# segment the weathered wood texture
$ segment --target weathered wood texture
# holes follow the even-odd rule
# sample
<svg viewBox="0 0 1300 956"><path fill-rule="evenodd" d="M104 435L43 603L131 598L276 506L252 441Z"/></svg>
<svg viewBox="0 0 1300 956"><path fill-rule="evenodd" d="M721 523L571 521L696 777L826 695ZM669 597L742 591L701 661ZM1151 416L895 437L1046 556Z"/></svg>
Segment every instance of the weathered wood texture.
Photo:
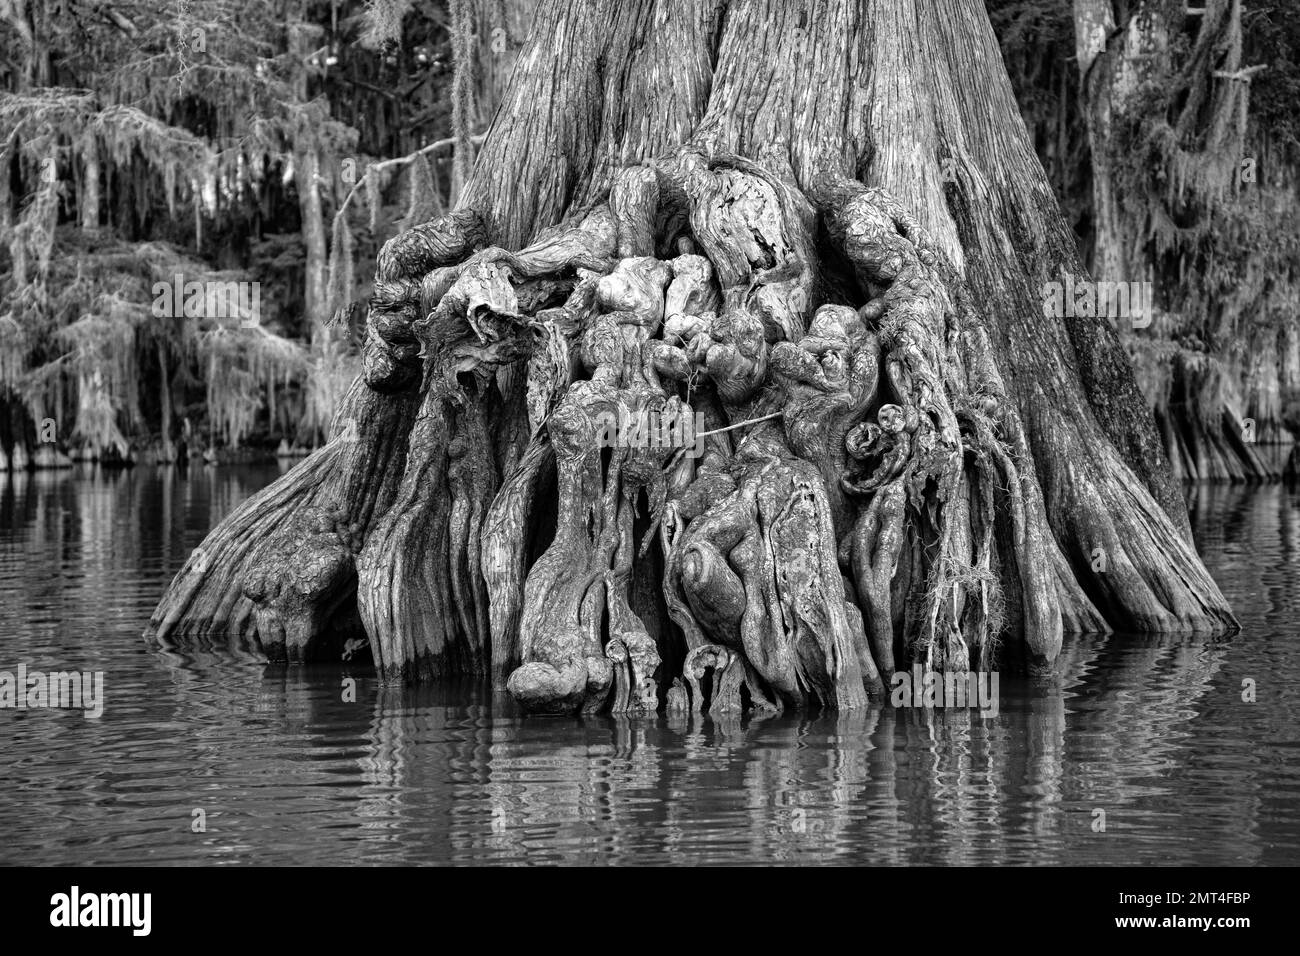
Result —
<svg viewBox="0 0 1300 956"><path fill-rule="evenodd" d="M1041 283L1081 267L1021 121L979 0L872 0L544 3L455 214L391 242L380 258L362 389L396 411L357 424L392 450L346 500L333 488L353 464L313 458L240 510L210 540L249 542L220 556L200 606L175 583L159 610L158 636L179 637L197 616L275 649L279 628L306 649L337 620L360 620L382 675L394 680L491 671L529 711L858 707L912 660L940 670L1053 663L1068 632L1115 629L1225 631L1235 622L1188 540L1186 515L1115 333L1102 321L1043 317ZM288 572L288 549L250 559L257 538L279 536L287 514L324 497L366 512L347 548L287 602L268 583Z"/></svg>

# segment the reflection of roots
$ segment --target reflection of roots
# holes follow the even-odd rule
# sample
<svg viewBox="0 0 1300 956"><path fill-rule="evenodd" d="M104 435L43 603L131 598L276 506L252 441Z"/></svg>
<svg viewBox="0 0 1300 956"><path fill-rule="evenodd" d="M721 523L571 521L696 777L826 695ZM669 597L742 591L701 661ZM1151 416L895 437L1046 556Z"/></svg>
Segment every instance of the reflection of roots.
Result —
<svg viewBox="0 0 1300 956"><path fill-rule="evenodd" d="M806 195L751 161L685 151L670 161L623 171L603 203L517 252L482 246L473 214L457 213L385 247L367 348L366 380L377 393L418 396L422 407L407 431L401 474L359 549L336 542L312 567L318 590L353 588L377 664L387 678L490 672L530 712L732 712L806 707L859 708L913 661L941 671L995 668L1003 643L1032 666L1051 664L1066 629L1102 628L1128 613L1159 622L1213 619L1217 592L1187 546L1142 491L1110 524L1069 517L1053 532L1027 440L964 285L915 222L887 194L835 176L818 177ZM1102 454L1078 487L1052 486L1050 500L1106 507L1125 476L1116 456ZM1083 538L1100 527L1123 565L1110 579L1086 580ZM289 609L272 623L302 640L321 624L323 599ZM693 422L698 415L704 435L668 428L610 428L610 422ZM845 271L818 256L818 216ZM1154 573L1163 555L1174 557L1180 574Z"/></svg>

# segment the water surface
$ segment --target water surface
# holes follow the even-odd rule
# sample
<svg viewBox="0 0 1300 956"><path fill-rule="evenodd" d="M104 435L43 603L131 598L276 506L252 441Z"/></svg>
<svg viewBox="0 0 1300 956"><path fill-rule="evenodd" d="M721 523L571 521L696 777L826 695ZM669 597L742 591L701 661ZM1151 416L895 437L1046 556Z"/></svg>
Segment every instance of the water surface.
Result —
<svg viewBox="0 0 1300 956"><path fill-rule="evenodd" d="M104 670L107 706L100 720L60 710L0 711L0 864L682 863L826 862L872 864L1275 864L1300 862L1300 666L1295 620L1300 604L1300 494L1281 487L1191 490L1197 542L1245 628L1232 639L1089 638L1069 641L1055 680L1045 686L1001 677L999 716L983 721L974 712L885 708L854 716L750 720L521 719L507 701L475 683L454 682L416 690L381 688L367 667L287 668L150 651L139 635L167 582L216 521L278 474L277 469L195 468L184 479L167 467L104 472L84 465L70 472L0 475L0 669ZM348 676L357 679L356 702L342 699ZM1256 681L1256 703L1241 700L1246 679ZM195 833L196 810L202 810L207 829Z"/></svg>

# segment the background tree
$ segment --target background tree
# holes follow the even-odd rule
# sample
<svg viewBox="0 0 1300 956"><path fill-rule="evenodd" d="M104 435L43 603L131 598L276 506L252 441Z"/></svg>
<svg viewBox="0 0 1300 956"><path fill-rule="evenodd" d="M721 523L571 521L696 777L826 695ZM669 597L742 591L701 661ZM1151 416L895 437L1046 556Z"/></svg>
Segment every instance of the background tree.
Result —
<svg viewBox="0 0 1300 956"><path fill-rule="evenodd" d="M0 464L27 465L34 447L42 464L54 463L53 447L37 441L36 425L49 417L58 423L61 447L89 457L120 460L151 444L165 460L187 417L213 446L317 442L358 364L357 326L349 305L365 297L375 252L385 238L442 210L452 181L452 112L445 96L455 74L447 12L437 4L306 3L301 0L130 2L105 6L58 0L12 0L0 6L0 214L0 453ZM466 36L492 56L477 67L465 62L465 141L471 144L492 105L498 77L519 45L518 3L481 0L467 5ZM241 328L236 317L158 315L153 285L182 280L259 282L264 309L258 329ZM393 42L394 25L405 30L406 44Z"/></svg>
<svg viewBox="0 0 1300 956"><path fill-rule="evenodd" d="M1123 332L1177 477L1206 480L1256 480L1280 476L1299 421L1300 345L1295 267L1300 241L1296 180L1297 128L1292 105L1300 84L1300 34L1295 20L1279 8L1218 0L1193 8L1182 2L1113 3L1108 0L990 0L989 6L1029 128L1075 228L1092 271L1099 279L1153 283L1158 308L1150 327Z"/></svg>

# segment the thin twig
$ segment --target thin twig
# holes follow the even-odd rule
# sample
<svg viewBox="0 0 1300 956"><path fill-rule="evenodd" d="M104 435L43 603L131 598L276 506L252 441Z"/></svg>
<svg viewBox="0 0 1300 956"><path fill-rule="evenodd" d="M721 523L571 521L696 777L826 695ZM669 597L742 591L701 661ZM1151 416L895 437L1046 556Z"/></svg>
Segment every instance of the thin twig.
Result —
<svg viewBox="0 0 1300 956"><path fill-rule="evenodd" d="M738 422L727 426L711 430L696 433L695 438L703 438L751 425L759 423L783 416L784 411L778 411L759 418Z"/></svg>
<svg viewBox="0 0 1300 956"><path fill-rule="evenodd" d="M1244 68L1233 72L1229 72L1221 70L1214 71L1213 77L1233 80L1246 81L1250 80L1253 75L1268 68L1266 64L1258 64L1253 66Z"/></svg>
<svg viewBox="0 0 1300 956"><path fill-rule="evenodd" d="M455 145L455 137L449 137L434 142L406 156L384 160L367 167L340 204L333 219L336 220L345 213L348 205L371 173L395 166L404 165L412 162L422 155ZM470 137L470 142L477 146L484 140L486 132Z"/></svg>
<svg viewBox="0 0 1300 956"><path fill-rule="evenodd" d="M780 411L758 418L735 423L721 428L695 433L695 439L700 439L746 426L756 424L783 416L784 412ZM689 448L681 448L674 453L664 467L663 471L673 471Z"/></svg>

